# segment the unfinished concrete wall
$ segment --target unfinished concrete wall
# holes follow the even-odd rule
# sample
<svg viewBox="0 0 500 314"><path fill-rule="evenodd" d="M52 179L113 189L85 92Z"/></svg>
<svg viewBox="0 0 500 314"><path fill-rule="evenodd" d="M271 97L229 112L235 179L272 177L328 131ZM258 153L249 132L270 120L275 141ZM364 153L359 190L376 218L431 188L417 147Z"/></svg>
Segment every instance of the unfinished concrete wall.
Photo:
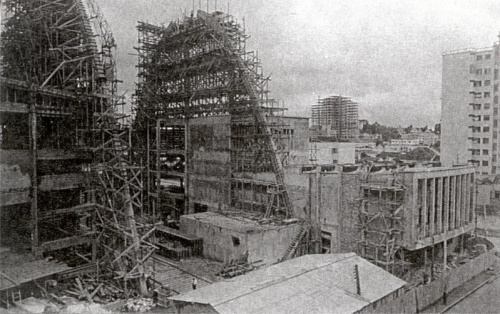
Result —
<svg viewBox="0 0 500 314"><path fill-rule="evenodd" d="M422 248L457 236L473 229L475 201L475 171L473 167L456 167L454 168L434 168L423 170L415 169L407 171L401 174L407 193L407 212L405 216L406 223L404 237L404 246L410 250Z"/></svg>
<svg viewBox="0 0 500 314"><path fill-rule="evenodd" d="M255 222L251 222L247 220L234 219L215 213L201 213L203 214L186 215L181 217L180 222L180 230L191 235L203 238L204 242L204 256L208 258L228 263L232 260L242 260L247 254L249 262L259 261L261 260L268 264L274 263L283 257L284 253L299 230L300 226L296 224L285 226L260 226Z"/></svg>
<svg viewBox="0 0 500 314"><path fill-rule="evenodd" d="M230 153L229 149L230 119L228 116L212 117L196 118L189 120L189 128L187 144L187 195L189 199L189 213L195 213L194 208L195 204L206 205L208 209L213 211L229 209L230 203Z"/></svg>
<svg viewBox="0 0 500 314"><path fill-rule="evenodd" d="M340 210L340 229L341 227L339 243L340 242L339 252L358 252L357 242L360 238L359 231L357 225L359 221L358 214L359 210L360 186L362 179L362 174L357 172L342 173L342 200Z"/></svg>

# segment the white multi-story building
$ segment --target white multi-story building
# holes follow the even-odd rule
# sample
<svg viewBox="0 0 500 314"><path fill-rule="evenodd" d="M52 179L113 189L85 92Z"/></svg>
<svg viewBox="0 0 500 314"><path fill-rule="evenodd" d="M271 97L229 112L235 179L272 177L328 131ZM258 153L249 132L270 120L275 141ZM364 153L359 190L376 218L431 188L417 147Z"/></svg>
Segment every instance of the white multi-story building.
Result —
<svg viewBox="0 0 500 314"><path fill-rule="evenodd" d="M443 54L441 148L441 161L444 166L448 166L468 164L473 164L477 166L478 172L482 175L488 175L500 173L498 158L499 154L499 83L500 47L497 41L492 47L480 49L471 49L446 53Z"/></svg>

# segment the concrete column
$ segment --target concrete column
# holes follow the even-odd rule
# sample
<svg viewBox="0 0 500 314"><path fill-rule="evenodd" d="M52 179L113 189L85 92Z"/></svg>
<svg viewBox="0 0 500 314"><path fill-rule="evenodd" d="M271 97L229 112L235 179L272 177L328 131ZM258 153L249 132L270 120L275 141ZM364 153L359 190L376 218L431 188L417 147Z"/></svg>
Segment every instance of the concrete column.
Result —
<svg viewBox="0 0 500 314"><path fill-rule="evenodd" d="M423 179L422 182L423 182L421 200L422 198L422 221L421 236L426 237L428 234L428 221L427 216L428 218L428 211L427 196L428 192L427 185L427 179Z"/></svg>
<svg viewBox="0 0 500 314"><path fill-rule="evenodd" d="M438 178L438 183L437 204L437 218L436 233L440 233L443 232L443 220L442 222L443 216L443 178Z"/></svg>
<svg viewBox="0 0 500 314"><path fill-rule="evenodd" d="M451 183L450 200L451 198L450 207L450 224L449 226L450 230L455 228L456 208L456 186L457 180L456 176L451 176Z"/></svg>
<svg viewBox="0 0 500 314"><path fill-rule="evenodd" d="M461 210L461 220L460 225L463 226L466 224L467 220L466 212L467 202L466 194L467 188L467 178L468 176L464 174L463 176L462 174L462 184L461 186L462 190L461 197L462 195L462 200L461 205L462 203Z"/></svg>
<svg viewBox="0 0 500 314"><path fill-rule="evenodd" d="M461 190L462 182L462 175L457 175L459 176L456 176L456 208L455 227L457 227L457 228L461 226L460 221L461 223L461 218L462 198L462 193L461 195L462 189Z"/></svg>
<svg viewBox="0 0 500 314"><path fill-rule="evenodd" d="M450 198L450 184L451 182L450 177L445 177L443 182L444 188L444 213L443 220L444 232L445 232L450 229L449 228L449 218Z"/></svg>
<svg viewBox="0 0 500 314"><path fill-rule="evenodd" d="M431 188L430 195L430 207L429 205L430 214L429 235L431 236L435 234L435 227L436 207L436 178L431 178L431 183L430 190Z"/></svg>
<svg viewBox="0 0 500 314"><path fill-rule="evenodd" d="M31 181L30 194L31 207L30 209L31 219L30 223L31 227L31 249L34 254L36 252L39 245L38 214L38 197L37 162L37 124L36 99L36 91L30 89L29 118L29 134L30 156L31 167L30 168L30 177Z"/></svg>
<svg viewBox="0 0 500 314"><path fill-rule="evenodd" d="M467 224L470 222L470 187L471 186L470 181L470 174L466 174L465 199L466 199L465 206L465 217L464 221L466 225Z"/></svg>
<svg viewBox="0 0 500 314"><path fill-rule="evenodd" d="M411 217L410 241L410 243L416 241L417 239L417 228L416 223L418 220L418 179L414 179L413 182L412 196Z"/></svg>

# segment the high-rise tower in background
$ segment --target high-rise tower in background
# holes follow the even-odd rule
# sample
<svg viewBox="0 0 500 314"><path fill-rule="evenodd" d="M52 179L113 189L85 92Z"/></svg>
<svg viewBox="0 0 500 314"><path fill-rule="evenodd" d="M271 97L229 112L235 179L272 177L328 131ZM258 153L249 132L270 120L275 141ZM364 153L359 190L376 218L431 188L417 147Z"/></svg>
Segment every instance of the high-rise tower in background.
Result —
<svg viewBox="0 0 500 314"><path fill-rule="evenodd" d="M337 96L330 96L330 97L319 99L317 104L312 107L312 136L333 137L336 141L347 142L357 141L359 138L358 104L350 99L349 97Z"/></svg>
<svg viewBox="0 0 500 314"><path fill-rule="evenodd" d="M499 137L499 85L500 47L498 41L492 47L486 48L455 51L443 54L442 101L442 107L441 160L444 166L449 166L469 163L476 165L481 175L490 175L498 173Z"/></svg>

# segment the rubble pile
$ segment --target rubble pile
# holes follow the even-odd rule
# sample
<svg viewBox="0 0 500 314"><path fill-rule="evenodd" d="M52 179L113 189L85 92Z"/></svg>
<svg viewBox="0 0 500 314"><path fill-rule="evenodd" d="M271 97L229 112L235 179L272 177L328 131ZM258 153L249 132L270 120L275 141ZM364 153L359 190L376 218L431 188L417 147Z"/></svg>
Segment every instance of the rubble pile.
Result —
<svg viewBox="0 0 500 314"><path fill-rule="evenodd" d="M149 311L155 307L156 305L153 300L154 299L146 298L137 298L133 299L130 299L125 303L121 309L122 312L144 312Z"/></svg>

